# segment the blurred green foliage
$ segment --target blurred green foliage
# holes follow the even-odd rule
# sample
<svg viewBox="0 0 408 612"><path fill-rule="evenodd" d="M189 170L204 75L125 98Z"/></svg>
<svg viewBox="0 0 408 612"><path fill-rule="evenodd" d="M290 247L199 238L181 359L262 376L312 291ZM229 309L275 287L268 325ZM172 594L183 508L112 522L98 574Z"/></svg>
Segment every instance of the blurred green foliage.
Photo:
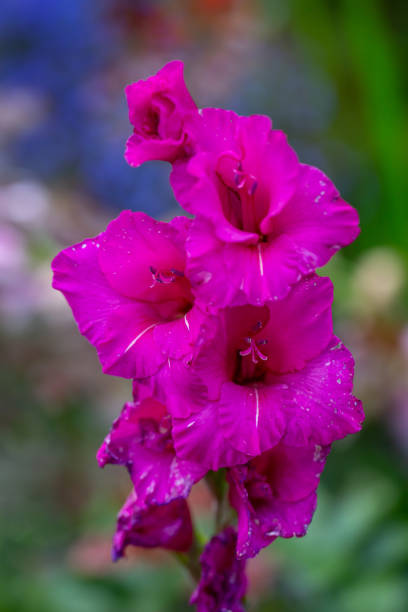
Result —
<svg viewBox="0 0 408 612"><path fill-rule="evenodd" d="M337 130L345 135L373 166L374 173L378 176L380 188L374 199L370 186L357 194L364 232L360 239L360 247L366 247L374 243L396 245L406 256L407 244L408 208L405 201L408 191L408 177L407 170L408 156L406 142L408 131L407 104L406 97L407 85L404 70L406 59L402 53L402 38L407 21L406 3L397 2L390 4L376 0L340 0L336 2L295 0L293 4L293 26L300 43L316 64L322 67L336 84L340 99Z"/></svg>

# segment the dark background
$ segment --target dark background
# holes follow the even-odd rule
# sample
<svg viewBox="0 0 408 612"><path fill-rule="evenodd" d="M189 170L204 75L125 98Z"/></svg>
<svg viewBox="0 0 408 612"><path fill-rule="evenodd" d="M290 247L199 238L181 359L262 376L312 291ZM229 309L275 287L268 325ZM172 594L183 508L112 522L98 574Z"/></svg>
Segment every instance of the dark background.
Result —
<svg viewBox="0 0 408 612"><path fill-rule="evenodd" d="M97 233L123 208L139 209L164 220L178 210L167 181L169 166L151 162L136 170L127 166L122 155L130 130L123 90L126 83L147 77L171 59L184 59L186 80L199 106L222 106L243 113L267 113L288 136L301 161L321 167L360 213L362 232L355 244L336 255L327 269L335 284L335 329L354 352L357 364L355 393L364 400L367 418L363 433L336 444L320 484L318 510L308 535L304 539L276 542L249 565L251 586L248 608L258 612L406 612L408 603L408 402L407 243L408 226L407 3L400 1L359 0L313 1L284 0L242 1L231 0L151 1L133 0L2 0L0 19L0 353L1 357L0 532L0 612L153 612L186 610L191 587L188 578L167 553L135 550L116 566L110 562L110 542L116 514L130 487L123 469L98 470L94 455L112 421L130 395L130 383L103 376L94 350L80 337L64 299L50 288L50 260L62 247ZM200 484L193 493L193 513L205 531L211 527L211 499Z"/></svg>

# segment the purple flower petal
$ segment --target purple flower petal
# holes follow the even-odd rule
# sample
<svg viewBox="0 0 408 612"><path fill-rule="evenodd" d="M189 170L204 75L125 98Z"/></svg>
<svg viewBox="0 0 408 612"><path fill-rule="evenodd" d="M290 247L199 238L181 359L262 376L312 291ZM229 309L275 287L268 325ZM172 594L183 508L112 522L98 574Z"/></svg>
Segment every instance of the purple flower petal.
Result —
<svg viewBox="0 0 408 612"><path fill-rule="evenodd" d="M132 479L139 506L168 503L178 497L187 497L193 484L202 478L205 474L206 470L203 466L178 458L174 451L171 433L171 418L164 405L150 397L136 403L126 403L120 416L114 423L97 456L101 468L108 463L126 466Z"/></svg>
<svg viewBox="0 0 408 612"><path fill-rule="evenodd" d="M267 357L266 366L270 372L289 372L302 369L309 360L318 355L326 348L332 336L332 319L331 308L333 296L333 287L330 280L313 274L296 284L286 298L282 300L268 303L269 320L256 337L259 344L263 341L262 350Z"/></svg>
<svg viewBox="0 0 408 612"><path fill-rule="evenodd" d="M354 241L360 231L358 226L359 222L357 211L341 198L338 191L328 177L320 170L311 166L301 164L296 191L287 204L275 218L265 224L264 233L272 231L275 236L282 234L287 235L291 240L293 247L293 251L298 260L298 269L303 273L309 272L325 264L336 251Z"/></svg>
<svg viewBox="0 0 408 612"><path fill-rule="evenodd" d="M276 375L268 373L262 383L249 386L225 383L222 388L221 398L217 406L219 422L224 435L235 449L241 452L255 455L272 447L283 437L288 444L296 446L315 444L326 445L360 430L364 416L360 402L352 394L352 386L354 363L350 353L334 336L326 350L306 364L304 368L297 372Z"/></svg>
<svg viewBox="0 0 408 612"><path fill-rule="evenodd" d="M189 281L184 277L185 262L184 243L183 237L179 237L177 230L171 224L156 221L144 213L127 211L123 211L117 218L110 222L100 239L100 248L98 254L100 267L111 287L121 295L153 303L169 302L173 300L189 302L191 298Z"/></svg>
<svg viewBox="0 0 408 612"><path fill-rule="evenodd" d="M125 90L129 108L129 119L134 128L134 132L127 142L125 157L128 163L133 166L138 166L148 160L163 160L173 162L177 157L185 155L185 149L187 133L184 127L184 120L191 114L198 115L196 106L185 85L183 77L183 64L179 61L174 61L167 64L155 75L127 86Z"/></svg>
<svg viewBox="0 0 408 612"><path fill-rule="evenodd" d="M63 251L53 260L54 286L64 294L72 309L80 330L97 349L105 373L131 378L143 378L155 374L169 357L179 358L191 356L206 326L204 313L195 306L188 279L184 275L185 261L184 244L188 221L176 221L172 224L157 222L143 214L126 211L108 225L106 232Z"/></svg>
<svg viewBox="0 0 408 612"><path fill-rule="evenodd" d="M186 418L173 418L173 438L177 455L187 461L197 462L209 469L217 470L222 467L246 463L250 456L234 448L232 444L226 439L218 421L216 406L209 404L198 412Z"/></svg>
<svg viewBox="0 0 408 612"><path fill-rule="evenodd" d="M253 457L274 447L283 437L292 445L328 444L360 429L363 416L360 403L351 395L354 365L350 354L332 334L331 310L332 288L330 280L311 275L299 282L283 300L269 303L261 307L243 306L221 310L218 317L218 327L212 339L202 346L190 367L180 362L166 369L162 384L168 399L169 412L174 416L174 434L177 451L186 459L194 460L201 454L206 465L214 470L222 466L242 463L242 457ZM211 438L211 429L216 433Z"/></svg>
<svg viewBox="0 0 408 612"><path fill-rule="evenodd" d="M257 115L242 117L232 112L219 109L203 109L200 119L195 120L196 129L194 136L196 154L188 161L181 161L175 165L171 178L176 197L182 206L194 214L201 215L212 222L215 235L222 240L250 244L257 242L257 233L261 220L271 214L276 214L293 194L299 165L296 156L287 143L285 135L281 131L271 129L271 122L268 117Z"/></svg>
<svg viewBox="0 0 408 612"><path fill-rule="evenodd" d="M233 528L229 527L222 532L212 538L205 548L200 559L202 570L201 579L190 600L190 604L196 604L198 612L220 612L224 611L235 612L245 612L241 602L246 592L248 582L245 573L245 561L237 560L235 552L236 548L237 535Z"/></svg>
<svg viewBox="0 0 408 612"><path fill-rule="evenodd" d="M247 558L255 556L262 548L268 545L277 537L297 537L305 535L316 506L316 490L330 447L290 447L280 442L278 446L254 459L246 466L235 467L228 470L227 478L230 485L229 500L238 513L238 535L237 554L239 558Z"/></svg>
<svg viewBox="0 0 408 612"><path fill-rule="evenodd" d="M52 265L54 273L53 286L64 294L70 306L81 333L96 347L104 372L129 378L149 375L158 370L163 361L163 357L152 344L153 336L152 331L157 322L157 315L152 307L148 304L134 301L117 293L109 284L99 266L98 253L100 246L100 236L93 239L88 239L61 252L54 260Z"/></svg>
<svg viewBox="0 0 408 612"><path fill-rule="evenodd" d="M192 543L192 526L190 514L186 501L181 498L176 499L167 504L145 506L139 504L137 494L133 490L118 515L116 532L113 541L112 557L115 562L123 556L127 545L139 546L147 548L159 547L170 550L185 551L189 549Z"/></svg>
<svg viewBox="0 0 408 612"><path fill-rule="evenodd" d="M354 368L354 361L351 354L338 338L333 337L326 350L309 362L302 371L290 374L272 375L268 376L268 384L279 391L276 400L287 420L285 439L286 443L292 445L318 444L327 445L350 434L360 431L364 416L361 402L352 395Z"/></svg>
<svg viewBox="0 0 408 612"><path fill-rule="evenodd" d="M246 302L256 305L285 297L293 284L306 274L325 264L337 250L353 241L359 233L357 212L343 200L329 179L316 168L300 164L282 132L271 129L270 121L263 116L240 117L232 112L205 108L200 119L195 120L195 153L191 158L176 162L170 178L177 198L183 207L197 216L192 224L187 242L188 258L188 272L198 298L217 308L239 305Z"/></svg>

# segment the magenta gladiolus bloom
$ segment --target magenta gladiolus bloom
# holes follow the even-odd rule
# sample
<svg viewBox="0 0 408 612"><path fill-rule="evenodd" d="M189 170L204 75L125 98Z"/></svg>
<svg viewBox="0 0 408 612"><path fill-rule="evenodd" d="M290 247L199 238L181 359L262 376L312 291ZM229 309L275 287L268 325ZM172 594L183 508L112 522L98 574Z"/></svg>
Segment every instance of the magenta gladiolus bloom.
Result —
<svg viewBox="0 0 408 612"><path fill-rule="evenodd" d="M129 108L129 119L135 130L127 143L125 158L131 166L138 166L147 160L163 160L173 162L178 156L183 156L185 149L188 144L187 133L184 127L185 121L188 116L197 114L197 108L185 85L183 77L183 64L177 60L166 65L155 75L146 80L142 80L127 86L125 90Z"/></svg>
<svg viewBox="0 0 408 612"><path fill-rule="evenodd" d="M271 129L271 120L264 116L241 117L230 111L215 109L204 109L199 119L195 120L196 131L194 135L196 154L189 159L181 159L175 163L171 179L176 198L184 208L196 216L189 233L187 244L189 273L193 282L200 285L199 295L209 304L215 307L233 306L248 303L256 305L284 297L292 285L304 275L325 264L337 250L353 241L359 233L358 216L355 210L343 200L330 180L319 169L299 163L283 132Z"/></svg>
<svg viewBox="0 0 408 612"><path fill-rule="evenodd" d="M316 506L316 491L330 447L322 447L317 445L310 447L291 447L281 443L270 450L260 455L244 466L235 467L228 470L227 478L230 484L229 494L231 505L236 509L238 516L238 533L237 554L239 558L253 557L264 547L280 536L286 538L305 535Z"/></svg>
<svg viewBox="0 0 408 612"><path fill-rule="evenodd" d="M157 222L144 214L124 211L98 236L66 249L55 258L52 264L54 275L53 286L64 294L71 307L80 330L97 349L104 372L129 378L142 378L155 374L168 357L177 358L190 358L198 341L204 317L202 312L195 304L190 284L185 275L185 258L184 243L189 220L185 218L176 218L170 223Z"/></svg>
<svg viewBox="0 0 408 612"><path fill-rule="evenodd" d="M152 504L147 506L140 504L136 493L133 490L118 515L116 532L113 539L112 559L115 561L122 557L126 547L130 545L148 548L160 547L168 550L185 551L189 549L192 543L192 526L190 514L186 501L179 497L165 505Z"/></svg>
<svg viewBox="0 0 408 612"><path fill-rule="evenodd" d="M211 539L200 558L202 573L199 585L191 597L190 604L196 604L198 612L219 612L223 611L236 612L244 612L241 602L245 594L247 586L247 580L245 574L245 561L239 560L235 556L237 538L235 530L227 527L225 530Z"/></svg>
<svg viewBox="0 0 408 612"><path fill-rule="evenodd" d="M274 447L284 438L285 443L293 446L326 445L360 429L363 416L360 402L352 396L353 361L349 352L333 334L331 317L332 287L330 280L311 275L295 285L286 298L260 307L247 306L231 308L220 312L218 328L212 341L204 345L191 368L173 366L166 371L165 376L169 410L174 417L173 434L176 451L181 457L194 461L200 456L202 463L213 469L246 462L245 456L253 457Z"/></svg>

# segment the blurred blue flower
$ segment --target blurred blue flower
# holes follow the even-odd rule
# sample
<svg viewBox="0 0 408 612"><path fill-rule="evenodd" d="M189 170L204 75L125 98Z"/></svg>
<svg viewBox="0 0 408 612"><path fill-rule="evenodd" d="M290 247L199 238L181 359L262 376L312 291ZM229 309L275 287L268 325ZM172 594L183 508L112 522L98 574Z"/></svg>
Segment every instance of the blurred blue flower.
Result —
<svg viewBox="0 0 408 612"><path fill-rule="evenodd" d="M108 22L113 0L72 0L65 2L26 0L17 3L13 0L4 0L2 4L2 18L0 24L0 76L3 87L22 87L39 93L44 100L46 112L37 123L30 124L29 116L25 128L9 145L9 155L15 163L48 180L63 176L88 189L106 204L116 207L137 207L152 213L163 209L162 190L156 188L164 183L163 171L149 170L136 175L123 160L124 145L130 130L127 120L127 112L123 95L119 110L112 101L107 99L100 79L118 56L126 54L126 39L120 37L120 31L113 21ZM120 110L121 114L117 132L113 134L106 133L116 120L112 115ZM152 187L158 205L152 204L148 192Z"/></svg>

